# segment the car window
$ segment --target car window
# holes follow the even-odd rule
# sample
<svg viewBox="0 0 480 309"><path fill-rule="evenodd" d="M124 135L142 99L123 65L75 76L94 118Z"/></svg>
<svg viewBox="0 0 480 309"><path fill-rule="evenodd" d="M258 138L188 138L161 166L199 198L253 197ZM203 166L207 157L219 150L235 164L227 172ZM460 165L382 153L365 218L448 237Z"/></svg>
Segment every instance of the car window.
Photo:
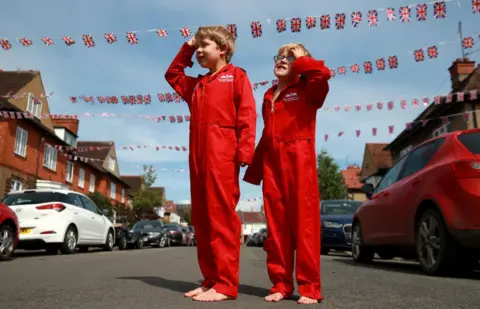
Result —
<svg viewBox="0 0 480 309"><path fill-rule="evenodd" d="M323 203L322 214L325 215L353 215L361 204L363 203L356 201L341 200L337 201L324 201Z"/></svg>
<svg viewBox="0 0 480 309"><path fill-rule="evenodd" d="M84 207L80 198L80 195L71 193L70 193L66 195L65 202L67 203L81 208L85 208Z"/></svg>
<svg viewBox="0 0 480 309"><path fill-rule="evenodd" d="M157 221L156 220L153 224L154 228L162 228L163 226L161 222Z"/></svg>
<svg viewBox="0 0 480 309"><path fill-rule="evenodd" d="M479 155L480 153L480 132L474 132L472 133L463 134L459 136L458 135L458 139L472 154Z"/></svg>
<svg viewBox="0 0 480 309"><path fill-rule="evenodd" d="M387 173L382 179L375 190L375 194L385 189L390 186L396 182L404 165L406 160L410 155L411 154L407 154L398 161Z"/></svg>
<svg viewBox="0 0 480 309"><path fill-rule="evenodd" d="M445 140L443 139L439 139L426 144L418 148L411 152L403 170L400 179L407 177L419 171L424 168L433 157Z"/></svg>
<svg viewBox="0 0 480 309"><path fill-rule="evenodd" d="M64 202L65 198L66 198L65 194L56 192L47 192L25 191L27 192L9 194L4 198L2 202L8 206L12 206L34 204L39 204L53 202Z"/></svg>
<svg viewBox="0 0 480 309"><path fill-rule="evenodd" d="M81 199L83 204L86 209L96 214L100 214L97 207L96 206L91 200L84 196L81 196L80 194L80 199Z"/></svg>

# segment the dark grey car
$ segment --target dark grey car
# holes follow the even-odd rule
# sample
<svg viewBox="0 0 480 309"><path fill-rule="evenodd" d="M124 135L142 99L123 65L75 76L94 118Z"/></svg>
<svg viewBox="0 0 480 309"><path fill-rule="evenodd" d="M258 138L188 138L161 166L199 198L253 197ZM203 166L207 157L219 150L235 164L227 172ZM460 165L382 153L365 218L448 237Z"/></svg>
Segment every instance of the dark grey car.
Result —
<svg viewBox="0 0 480 309"><path fill-rule="evenodd" d="M133 226L129 232L129 236L127 239L128 246L131 247L141 248L146 245L146 246L165 247L170 245L170 238L167 230L164 226L162 222L154 220L145 220L138 222Z"/></svg>

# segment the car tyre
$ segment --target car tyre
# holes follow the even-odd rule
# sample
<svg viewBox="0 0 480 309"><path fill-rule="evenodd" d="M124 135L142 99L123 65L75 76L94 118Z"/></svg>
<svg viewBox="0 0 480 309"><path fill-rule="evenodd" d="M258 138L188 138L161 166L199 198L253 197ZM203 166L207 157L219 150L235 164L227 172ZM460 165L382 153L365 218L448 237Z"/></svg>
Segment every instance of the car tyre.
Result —
<svg viewBox="0 0 480 309"><path fill-rule="evenodd" d="M105 243L103 249L105 251L113 251L115 242L114 237L114 233L111 231L113 230L109 230L107 234Z"/></svg>
<svg viewBox="0 0 480 309"><path fill-rule="evenodd" d="M144 240L140 237L135 244L135 248L138 249L142 249L144 245L143 241Z"/></svg>
<svg viewBox="0 0 480 309"><path fill-rule="evenodd" d="M159 243L158 247L161 248L163 248L167 246L168 241L166 236L162 236L159 242Z"/></svg>
<svg viewBox="0 0 480 309"><path fill-rule="evenodd" d="M352 240L352 256L355 262L362 263L371 263L374 257L374 251L369 247L364 245L363 235L360 222L356 222L353 227Z"/></svg>
<svg viewBox="0 0 480 309"><path fill-rule="evenodd" d="M15 233L11 226L7 225L4 225L0 227L0 237L1 241L0 248L0 261L6 261L11 260L14 253L15 245L14 247L15 237Z"/></svg>
<svg viewBox="0 0 480 309"><path fill-rule="evenodd" d="M60 247L60 252L63 254L71 254L75 253L75 249L76 251L78 237L76 228L72 225L70 225L67 229L64 238L64 240Z"/></svg>
<svg viewBox="0 0 480 309"><path fill-rule="evenodd" d="M126 237L122 232L122 236L121 234L119 241L118 239L118 246L119 250L126 250L127 248L127 242Z"/></svg>

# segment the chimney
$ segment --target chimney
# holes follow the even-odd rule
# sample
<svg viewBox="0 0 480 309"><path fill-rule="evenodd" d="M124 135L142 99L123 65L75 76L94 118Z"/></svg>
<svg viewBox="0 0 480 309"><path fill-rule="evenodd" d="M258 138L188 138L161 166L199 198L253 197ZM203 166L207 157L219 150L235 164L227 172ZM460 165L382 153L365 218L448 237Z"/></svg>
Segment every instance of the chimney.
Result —
<svg viewBox="0 0 480 309"><path fill-rule="evenodd" d="M452 90L457 90L460 88L461 84L475 69L475 61L472 61L468 58L459 58L454 61L452 65L449 69L451 80L452 86Z"/></svg>
<svg viewBox="0 0 480 309"><path fill-rule="evenodd" d="M65 128L67 129L77 136L78 136L78 132L79 120L77 119L52 119L53 125L55 127Z"/></svg>

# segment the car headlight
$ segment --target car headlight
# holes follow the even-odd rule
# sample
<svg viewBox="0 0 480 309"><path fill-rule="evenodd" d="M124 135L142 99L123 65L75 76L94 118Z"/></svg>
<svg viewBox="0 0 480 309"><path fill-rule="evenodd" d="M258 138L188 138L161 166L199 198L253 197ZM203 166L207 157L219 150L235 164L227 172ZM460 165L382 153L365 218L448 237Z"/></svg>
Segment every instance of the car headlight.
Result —
<svg viewBox="0 0 480 309"><path fill-rule="evenodd" d="M324 227L329 228L340 228L344 225L343 224L335 222L325 221L323 223Z"/></svg>

